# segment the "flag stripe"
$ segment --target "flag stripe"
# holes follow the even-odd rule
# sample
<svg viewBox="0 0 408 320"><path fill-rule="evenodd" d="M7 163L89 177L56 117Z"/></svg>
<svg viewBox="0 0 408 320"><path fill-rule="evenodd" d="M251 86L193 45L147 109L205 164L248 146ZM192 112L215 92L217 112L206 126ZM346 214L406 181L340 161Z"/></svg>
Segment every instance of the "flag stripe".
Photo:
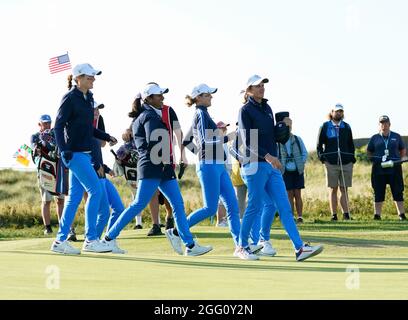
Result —
<svg viewBox="0 0 408 320"><path fill-rule="evenodd" d="M71 69L71 66L68 54L66 54L59 56L50 58L49 61L48 65L50 70L51 75L52 74L62 71Z"/></svg>
<svg viewBox="0 0 408 320"><path fill-rule="evenodd" d="M67 70L71 69L71 66L69 65L65 65L67 66L61 66L57 68L53 68L49 71L52 73L55 73L60 71Z"/></svg>

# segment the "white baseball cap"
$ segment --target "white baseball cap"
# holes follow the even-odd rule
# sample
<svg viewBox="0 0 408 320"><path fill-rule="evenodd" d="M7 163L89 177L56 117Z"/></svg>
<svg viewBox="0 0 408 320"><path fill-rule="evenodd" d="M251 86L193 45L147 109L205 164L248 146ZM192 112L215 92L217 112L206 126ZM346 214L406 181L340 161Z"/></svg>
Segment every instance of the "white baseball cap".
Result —
<svg viewBox="0 0 408 320"><path fill-rule="evenodd" d="M154 83L149 83L151 84L146 85L141 94L141 98L144 100L151 95L156 94L164 94L168 92L170 90L167 88L161 88L158 84Z"/></svg>
<svg viewBox="0 0 408 320"><path fill-rule="evenodd" d="M86 63L82 64L79 64L74 67L72 71L73 76L74 78L83 75L92 76L99 75L103 72L102 71L94 69L90 64Z"/></svg>
<svg viewBox="0 0 408 320"><path fill-rule="evenodd" d="M269 81L269 79L265 78L260 77L262 76L256 75L252 75L248 80L246 84L246 89L251 86L255 85L259 85L261 83L268 83Z"/></svg>
<svg viewBox="0 0 408 320"><path fill-rule="evenodd" d="M334 111L343 110L344 112L344 109L342 105L343 104L338 104L340 103L336 104L334 108L333 109Z"/></svg>
<svg viewBox="0 0 408 320"><path fill-rule="evenodd" d="M191 95L192 98L194 99L201 94L205 93L209 93L212 94L216 92L217 92L217 88L212 88L205 84L201 84L193 88Z"/></svg>

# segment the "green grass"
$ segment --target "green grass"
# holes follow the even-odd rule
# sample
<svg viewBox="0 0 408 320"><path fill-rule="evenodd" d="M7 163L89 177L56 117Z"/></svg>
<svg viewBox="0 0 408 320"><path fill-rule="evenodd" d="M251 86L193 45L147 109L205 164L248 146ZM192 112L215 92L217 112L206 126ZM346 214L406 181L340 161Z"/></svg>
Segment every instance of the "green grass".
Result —
<svg viewBox="0 0 408 320"><path fill-rule="evenodd" d="M227 230L209 226L209 219L192 229L202 244L212 244L215 250L202 257L184 257L176 255L171 249L164 236L152 238L145 236L151 219L147 210L143 213L145 229L133 231L129 225L122 233L119 239L120 246L129 251L127 255L97 254L82 254L78 256L62 256L48 251L53 238L43 236L40 209L40 200L35 173L0 170L0 266L0 299L215 299L408 299L408 223L398 221L393 203L388 190L381 221L372 221L372 194L369 177L370 167L363 162L357 164L354 171L353 186L350 190L350 203L354 221L330 222L328 197L323 166L318 162L312 161L307 164L305 176L307 188L303 191L305 223L299 227L302 238L306 241L324 244L325 249L322 254L302 263L296 262L291 244L277 219L271 232L273 244L279 254L274 258L262 257L260 261L243 261L232 257L233 247L231 236ZM202 206L201 190L194 169L191 165L180 183L187 214ZM114 178L114 182L126 206L131 202L131 193L123 178ZM358 267L359 287L354 289L346 287L350 280L349 267ZM60 276L59 289L49 288L50 270L58 270ZM83 203L79 208L76 220L78 233L83 233ZM53 224L57 224L53 203ZM404 197L408 200L408 187ZM73 244L79 248L82 242ZM405 170L405 183L408 178Z"/></svg>
<svg viewBox="0 0 408 320"><path fill-rule="evenodd" d="M24 230L27 230L27 235L31 236L34 231L28 229L42 225L40 202L40 197L37 185L36 173L32 172L21 172L9 170L0 170L0 229L8 229L7 233L0 231L0 239L6 237L11 238L24 237ZM306 188L302 192L304 207L304 217L308 222L319 221L328 221L330 217L328 198L329 192L326 186L324 167L319 161L311 160L306 164L305 179ZM370 165L360 160L354 167L353 182L353 187L349 189L350 207L353 218L359 221L372 221L373 209L373 197L370 180ZM179 182L185 205L185 210L188 214L202 206L202 199L201 188L196 175L194 166L189 166L186 170L184 177ZM125 206L130 204L132 197L130 188L127 186L123 177L117 177L112 180L121 196ZM396 210L388 187L382 215L384 219L392 220L396 218ZM75 224L83 227L84 219L84 207L83 202L79 208ZM144 224L150 225L151 221L149 212L146 208L143 213ZM52 213L52 223L57 226L56 207L54 202L51 207ZM408 172L404 170L404 181L408 182ZM404 195L408 200L408 188L405 188ZM161 214L164 218L165 212L162 206ZM205 221L202 225L208 225L210 221Z"/></svg>
<svg viewBox="0 0 408 320"><path fill-rule="evenodd" d="M274 257L261 257L261 261L243 261L232 256L233 246L231 237L227 229L200 226L192 229L202 245L213 245L214 250L208 254L200 257L189 257L179 256L174 253L164 236L152 238L146 236L146 230L125 230L119 237L119 245L129 252L125 255L101 254L82 254L78 256L63 256L49 251L52 239L43 236L39 238L0 242L0 293L0 299L220 299L408 299L408 223L396 221L365 222L351 221L333 224L326 222L306 223L299 228L304 241L324 244L325 248L322 254L301 263L295 261L291 243L277 221L272 231L272 241L279 254ZM50 270L59 270L59 289L47 287L56 274L49 274ZM347 272L348 268L358 268L358 273ZM80 248L82 241L73 245Z"/></svg>

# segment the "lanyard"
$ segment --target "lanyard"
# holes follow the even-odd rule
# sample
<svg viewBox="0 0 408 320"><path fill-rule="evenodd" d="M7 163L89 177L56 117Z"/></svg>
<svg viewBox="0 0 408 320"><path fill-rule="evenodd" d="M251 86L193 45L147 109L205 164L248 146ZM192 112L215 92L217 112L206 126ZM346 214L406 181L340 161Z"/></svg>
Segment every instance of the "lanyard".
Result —
<svg viewBox="0 0 408 320"><path fill-rule="evenodd" d="M384 139L384 137L381 133L381 136L383 140L385 145L385 149L388 149L388 145L390 138L390 133L387 138L388 139Z"/></svg>

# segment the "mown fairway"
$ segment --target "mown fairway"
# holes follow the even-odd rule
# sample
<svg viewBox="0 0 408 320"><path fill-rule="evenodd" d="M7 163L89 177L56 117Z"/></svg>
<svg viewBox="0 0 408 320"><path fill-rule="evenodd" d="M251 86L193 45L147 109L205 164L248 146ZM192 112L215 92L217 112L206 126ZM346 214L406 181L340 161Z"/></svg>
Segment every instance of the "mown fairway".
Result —
<svg viewBox="0 0 408 320"><path fill-rule="evenodd" d="M304 262L296 262L291 244L278 222L272 231L272 241L279 254L275 257L261 257L261 261L242 261L232 256L233 248L232 240L227 230L209 226L192 228L194 233L202 244L212 244L215 250L202 257L184 257L175 254L164 236L153 238L145 236L147 230L126 230L120 235L119 244L129 252L125 255L101 254L82 254L78 256L62 256L48 251L53 238L40 238L24 240L0 241L0 299L233 299L408 299L408 224L400 221L362 222L352 221L348 223L340 222L336 224L324 222L308 223L300 227L303 240L325 244L325 249L322 254ZM83 242L76 242L75 246L80 247Z"/></svg>

